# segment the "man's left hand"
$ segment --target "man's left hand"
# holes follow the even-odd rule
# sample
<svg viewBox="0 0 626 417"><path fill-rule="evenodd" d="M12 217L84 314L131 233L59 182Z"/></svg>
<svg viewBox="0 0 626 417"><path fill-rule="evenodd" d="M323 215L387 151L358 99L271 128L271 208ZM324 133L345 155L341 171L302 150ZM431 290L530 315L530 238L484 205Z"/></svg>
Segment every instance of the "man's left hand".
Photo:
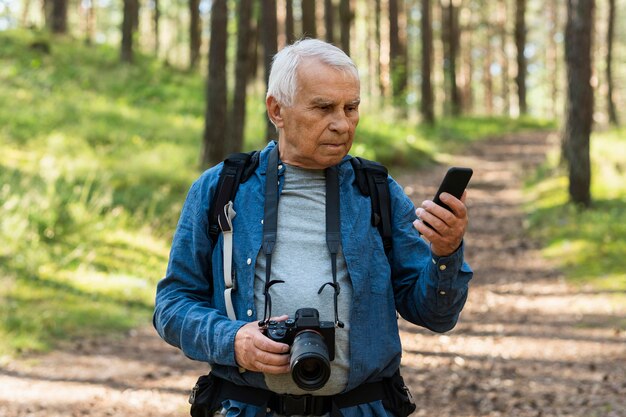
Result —
<svg viewBox="0 0 626 417"><path fill-rule="evenodd" d="M416 210L416 214L419 218L414 221L413 225L431 244L431 250L434 255L439 256L449 256L459 248L468 225L468 217L467 208L464 203L466 198L466 192L464 192L460 200L448 193L442 193L440 197L441 201L447 205L452 211L446 209L429 200L424 201L421 207ZM431 227L424 224L425 220Z"/></svg>

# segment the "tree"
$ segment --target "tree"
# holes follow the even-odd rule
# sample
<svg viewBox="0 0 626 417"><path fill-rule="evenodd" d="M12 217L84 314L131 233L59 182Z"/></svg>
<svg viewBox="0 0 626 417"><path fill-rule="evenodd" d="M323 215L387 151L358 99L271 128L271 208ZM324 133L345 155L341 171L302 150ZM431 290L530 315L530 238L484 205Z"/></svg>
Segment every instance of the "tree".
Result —
<svg viewBox="0 0 626 417"><path fill-rule="evenodd" d="M153 0L153 14L152 18L153 22L154 49L154 56L158 56L160 48L160 30L159 26L161 14L160 9L160 0Z"/></svg>
<svg viewBox="0 0 626 417"><path fill-rule="evenodd" d="M229 125L230 130L229 141L229 153L239 152L243 149L246 103L246 89L248 80L250 60L249 45L251 38L251 20L253 8L252 2L246 1L239 1L237 8L238 23L237 26L237 57L235 69L235 87L232 110L232 116Z"/></svg>
<svg viewBox="0 0 626 417"><path fill-rule="evenodd" d="M569 171L569 193L572 201L582 206L588 207L591 203L590 187L591 177L589 146L593 113L593 89L591 84L592 66L591 52L594 8L594 0L567 0L567 18L565 34L565 55L567 74L567 102L566 121L562 143L563 155Z"/></svg>
<svg viewBox="0 0 626 417"><path fill-rule="evenodd" d="M459 54L460 34L458 19L458 8L453 0L445 0L441 2L442 8L442 16L443 20L442 27L442 38L444 46L444 72L447 84L448 93L446 94L448 107L451 114L455 116L459 115L462 107L461 102L461 96L457 82L457 59Z"/></svg>
<svg viewBox="0 0 626 417"><path fill-rule="evenodd" d="M53 33L59 34L63 34L67 33L68 0L44 0L45 15L47 28Z"/></svg>
<svg viewBox="0 0 626 417"><path fill-rule="evenodd" d="M190 23L189 27L190 31L190 59L189 66L193 69L197 68L200 59L200 55L202 26L199 7L200 7L200 0L189 0Z"/></svg>
<svg viewBox="0 0 626 417"><path fill-rule="evenodd" d="M132 63L133 59L133 40L135 29L134 30L135 22L136 10L138 7L138 0L123 0L123 16L122 29L121 52L121 61L127 63Z"/></svg>
<svg viewBox="0 0 626 417"><path fill-rule="evenodd" d="M493 61L493 51L492 42L495 32L491 20L491 11L492 9L490 0L486 0L481 3L482 26L486 29L483 64L483 73L484 103L487 114L493 114L494 106L494 86L491 68Z"/></svg>
<svg viewBox="0 0 626 417"><path fill-rule="evenodd" d="M515 80L517 87L518 95L519 111L522 115L527 113L526 92L526 75L527 71L526 58L524 53L526 44L526 25L525 21L526 5L526 0L516 0L515 37L515 43L517 51L517 73Z"/></svg>
<svg viewBox="0 0 626 417"><path fill-rule="evenodd" d="M421 68L422 70L420 111L425 122L429 124L434 124L435 119L434 114L434 96L431 78L432 68L433 42L432 17L432 9L430 0L421 0L421 45L422 53Z"/></svg>
<svg viewBox="0 0 626 417"><path fill-rule="evenodd" d="M500 54L501 82L501 96L503 104L503 113L508 116L510 112L509 81L509 58L507 48L508 43L507 16L508 7L507 6L507 0L500 0L498 13L500 42L501 49Z"/></svg>
<svg viewBox="0 0 626 417"><path fill-rule="evenodd" d="M619 125L614 95L614 84L612 68L613 54L614 36L616 12L615 0L609 0L609 13L607 35L606 75L607 83L607 103L609 119L609 122L614 125Z"/></svg>
<svg viewBox="0 0 626 417"><path fill-rule="evenodd" d="M265 84L267 87L273 57L277 51L277 17L276 0L264 0L261 5L261 18L262 22L261 26L262 30L260 30L262 38L264 62L264 72ZM272 138L276 136L276 129L269 119L266 115L266 138Z"/></svg>
<svg viewBox="0 0 626 417"><path fill-rule="evenodd" d="M339 9L340 27L340 31L341 49L348 55L350 55L350 32L353 16L350 5L350 0L340 0Z"/></svg>
<svg viewBox="0 0 626 417"><path fill-rule="evenodd" d="M201 164L205 167L221 161L225 155L225 142L224 138L227 132L227 89L226 66L227 31L227 0L214 0L211 10L211 35L209 49L207 90L207 105L205 115L205 128L203 138L203 150Z"/></svg>
<svg viewBox="0 0 626 417"><path fill-rule="evenodd" d="M316 21L316 9L315 0L302 0L301 6L302 8L302 33L303 37L317 38Z"/></svg>
<svg viewBox="0 0 626 417"><path fill-rule="evenodd" d="M404 8L399 5L399 0L389 0L389 24L390 46L390 62L392 85L392 93L395 103L398 104L403 101L403 97L406 91L407 81L407 69L406 54L405 50L406 46L403 41L399 23L401 12Z"/></svg>
<svg viewBox="0 0 626 417"><path fill-rule="evenodd" d="M332 0L324 0L324 14L325 36L325 40L330 43L334 43L335 38L334 35L334 6Z"/></svg>
<svg viewBox="0 0 626 417"><path fill-rule="evenodd" d="M286 8L285 27L287 44L292 44L296 39L295 34L294 23L293 4L293 0L286 0Z"/></svg>

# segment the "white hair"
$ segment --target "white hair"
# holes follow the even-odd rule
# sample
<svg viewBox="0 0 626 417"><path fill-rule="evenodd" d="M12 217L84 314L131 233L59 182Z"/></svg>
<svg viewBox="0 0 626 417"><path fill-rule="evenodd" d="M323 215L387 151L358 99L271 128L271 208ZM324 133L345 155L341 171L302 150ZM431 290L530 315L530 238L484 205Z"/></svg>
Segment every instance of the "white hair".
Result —
<svg viewBox="0 0 626 417"><path fill-rule="evenodd" d="M300 64L304 59L311 58L319 61L336 69L344 71L353 75L357 79L359 78L357 68L351 58L340 49L333 45L317 39L304 39L296 41L292 44L285 47L274 56L268 82L266 98L272 96L281 104L288 107L292 105L297 89L297 71Z"/></svg>

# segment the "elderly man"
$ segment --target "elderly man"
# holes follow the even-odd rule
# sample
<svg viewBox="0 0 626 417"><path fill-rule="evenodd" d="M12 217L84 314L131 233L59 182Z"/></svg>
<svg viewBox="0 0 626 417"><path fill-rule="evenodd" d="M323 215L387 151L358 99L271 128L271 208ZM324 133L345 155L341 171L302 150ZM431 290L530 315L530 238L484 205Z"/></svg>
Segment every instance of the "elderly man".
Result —
<svg viewBox="0 0 626 417"><path fill-rule="evenodd" d="M174 238L166 277L158 284L154 323L161 337L194 359L211 365L211 376L199 381L193 396L192 415L212 415L215 411L230 416L292 415L403 416L414 410L398 372L402 353L396 311L406 320L440 333L454 327L465 302L472 273L463 259L463 237L469 220L463 200L444 193L441 199L452 211L426 200L417 210L392 177L387 178L391 203L391 251L386 254L381 236L371 222L371 204L355 184L355 173L348 155L359 119L360 87L357 69L351 59L335 46L309 38L286 47L274 57L266 99L267 114L278 130L278 139L260 152L258 166L249 179L240 185L234 203L232 258L223 256L230 249L221 234L214 245L208 234L210 203L216 192L223 163L206 171L190 188ZM236 279L236 284L225 298L225 267Z"/></svg>

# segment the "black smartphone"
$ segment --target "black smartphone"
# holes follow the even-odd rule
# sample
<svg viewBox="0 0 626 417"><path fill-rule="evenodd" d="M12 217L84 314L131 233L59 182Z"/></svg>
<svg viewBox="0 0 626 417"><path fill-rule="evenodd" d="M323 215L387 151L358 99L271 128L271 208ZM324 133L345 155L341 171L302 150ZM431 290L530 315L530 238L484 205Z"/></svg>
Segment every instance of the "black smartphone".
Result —
<svg viewBox="0 0 626 417"><path fill-rule="evenodd" d="M452 210L440 200L441 193L446 192L459 199L460 199L472 176L473 172L472 168L462 167L450 167L446 173L433 199L433 202L452 212ZM423 223L432 228L427 222Z"/></svg>

